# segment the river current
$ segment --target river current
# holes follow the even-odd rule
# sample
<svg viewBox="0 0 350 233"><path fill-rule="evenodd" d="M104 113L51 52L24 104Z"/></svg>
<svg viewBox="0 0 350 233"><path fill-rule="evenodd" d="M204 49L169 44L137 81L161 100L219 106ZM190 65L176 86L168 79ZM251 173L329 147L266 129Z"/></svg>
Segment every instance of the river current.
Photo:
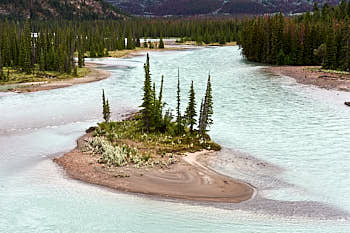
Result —
<svg viewBox="0 0 350 233"><path fill-rule="evenodd" d="M123 59L108 58L91 60L111 72L111 78L102 81L47 91L20 94L0 93L0 232L124 232L322 232L350 232L350 109L342 103L350 100L350 93L325 90L298 84L291 78L272 75L263 70L262 66L246 62L240 54L238 47L212 47L189 50L156 52L150 52L152 80L159 86L161 75L164 74L164 97L168 107L175 109L177 72L180 68L181 90L184 110L190 84L194 80L197 102L203 96L209 71L212 77L214 104L214 124L210 133L212 139L222 145L223 149L208 165L223 173L245 181L256 187L257 191L253 199L239 204L211 204L177 201L122 193L72 180L51 159L75 148L75 140L84 133L85 129L101 121L101 90L104 89L110 101L113 119L121 119L124 114L137 110L142 97L144 55Z"/></svg>

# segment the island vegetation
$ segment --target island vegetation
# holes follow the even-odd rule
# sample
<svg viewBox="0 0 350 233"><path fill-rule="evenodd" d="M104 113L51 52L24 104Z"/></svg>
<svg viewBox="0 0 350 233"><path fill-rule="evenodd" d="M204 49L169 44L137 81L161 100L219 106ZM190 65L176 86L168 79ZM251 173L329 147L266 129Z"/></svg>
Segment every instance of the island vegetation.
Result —
<svg viewBox="0 0 350 233"><path fill-rule="evenodd" d="M207 89L202 102L198 121L197 116L194 83L192 82L190 88L188 97L189 101L185 113L180 112L181 99L180 92L180 77L178 77L176 118L173 116L170 109L164 110L165 104L163 101L163 82L164 76L162 76L160 90L156 94L155 83L152 84L150 70L149 55L144 65L145 77L143 91L143 101L141 105L141 110L128 119L118 122L110 121L111 114L110 109L110 104L103 91L102 97L103 113L104 122L99 123L89 139L85 150L100 156L99 162L112 166L123 166L127 165L142 166L153 166L158 165L163 167L176 162L174 154L199 151L204 149L209 150L220 150L220 146L212 141L207 133L210 126L213 122L212 116L213 112L213 106L211 82L209 74L207 85ZM198 122L198 129L195 128Z"/></svg>
<svg viewBox="0 0 350 233"><path fill-rule="evenodd" d="M142 103L138 112L133 114L121 121L112 121L110 103L103 89L102 94L102 111L104 121L89 129L85 135L78 139L77 148L61 157L53 160L59 165L63 167L65 171L70 177L90 183L100 185L122 191L172 198L179 198L188 200L212 202L229 202L236 203L250 199L254 193L254 188L248 184L233 179L215 172L207 167L204 161L214 155L221 147L210 139L208 131L213 122L213 102L211 80L209 75L205 94L201 103L200 111L198 113L196 103L195 86L192 81L188 93L188 102L185 112L180 111L182 102L180 86L180 78L178 74L178 82L176 96L177 102L175 116L170 109L165 109L166 104L163 100L163 90L164 76L161 80L160 89L156 91L155 85L151 78L149 55L144 65L145 76L144 81Z"/></svg>

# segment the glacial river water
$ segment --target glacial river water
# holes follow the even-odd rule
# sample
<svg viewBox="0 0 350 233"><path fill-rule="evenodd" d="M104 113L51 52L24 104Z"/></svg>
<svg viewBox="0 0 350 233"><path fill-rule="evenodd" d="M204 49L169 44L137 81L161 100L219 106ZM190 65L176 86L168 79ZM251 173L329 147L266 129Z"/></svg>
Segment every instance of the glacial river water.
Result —
<svg viewBox="0 0 350 233"><path fill-rule="evenodd" d="M142 91L144 55L126 59L94 59L93 62L104 64L102 68L111 72L111 78L102 81L60 89L24 94L0 93L0 232L8 233L17 232L124 232L269 232L350 232L350 108L344 106L343 102L350 99L350 93L322 90L318 88L297 84L290 78L277 76L264 72L259 65L248 63L243 60L237 47L214 47L183 51L151 52L151 71L153 80L159 85L161 74L165 75L165 99L169 107L175 108L177 71L180 67L182 96L185 103L190 83L194 79L197 101L203 95L208 73L212 75L214 102L214 124L210 133L213 139L225 147L218 156L210 162L210 166L225 174L244 180L257 187L257 192L253 199L239 204L210 204L176 201L121 193L73 180L67 177L61 169L52 162L52 157L62 155L75 147L75 140L84 133L85 129L101 120L101 90L103 87L111 103L113 119L119 119L126 113L136 110L140 104Z"/></svg>

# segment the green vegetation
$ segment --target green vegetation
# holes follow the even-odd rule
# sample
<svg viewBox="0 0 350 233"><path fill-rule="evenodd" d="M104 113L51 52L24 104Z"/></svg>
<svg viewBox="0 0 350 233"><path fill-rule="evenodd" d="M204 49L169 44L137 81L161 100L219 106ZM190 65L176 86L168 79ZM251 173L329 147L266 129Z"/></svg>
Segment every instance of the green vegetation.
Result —
<svg viewBox="0 0 350 233"><path fill-rule="evenodd" d="M334 70L350 71L350 2L343 0L339 6L330 7L326 3L321 10L315 3L313 13L308 12L300 16L290 17L285 17L281 14L271 16L257 17L253 19L247 20L243 23L239 44L242 49L242 54L250 61L281 65L322 65L323 69Z"/></svg>
<svg viewBox="0 0 350 233"><path fill-rule="evenodd" d="M2 76L0 73L0 85L9 84L29 83L32 82L44 82L42 81L48 82L56 80L64 80L74 78L79 78L84 77L90 73L90 69L85 67L81 68L77 68L76 75L71 74L67 74L54 71L41 71L37 68L33 68L33 73L29 74L27 74L15 68L11 67L5 67L2 72Z"/></svg>
<svg viewBox="0 0 350 233"><path fill-rule="evenodd" d="M29 19L25 21L10 21L4 20L0 21L0 79L1 83L14 82L22 82L20 76L28 75L23 80L38 81L45 81L45 75L62 76L67 75L67 77L77 76L80 68L85 66L85 57L121 56L141 47L140 38L160 38L159 42L144 41L143 47L151 49L156 48L163 49L164 45L163 37L170 37L183 38L182 41L189 40L199 43L218 43L234 41L238 38L238 31L241 25L241 21L227 18L208 19L204 18L168 19L141 19L134 18L125 20L107 20L85 21L76 20L68 21L57 21L43 22Z"/></svg>
<svg viewBox="0 0 350 233"><path fill-rule="evenodd" d="M106 121L104 122L109 122L111 114L110 109L109 100L105 98L105 93L103 89L102 97L103 111L104 112L102 112L104 120Z"/></svg>
<svg viewBox="0 0 350 233"><path fill-rule="evenodd" d="M132 165L137 167L142 166L166 166L176 162L176 154L188 152L195 152L203 149L214 150L221 150L219 145L211 141L207 131L208 126L213 123L211 117L213 112L212 103L211 85L209 76L207 89L200 114L200 127L196 131L194 127L197 121L195 118L197 115L195 105L196 107L194 85L192 81L189 93L189 102L186 109L186 113L183 117L180 110L180 77L178 77L178 89L177 94L178 98L177 115L176 121L173 121L173 117L170 110L164 111L164 107L165 103L162 101L164 77L162 76L158 98L156 94L155 85L151 79L149 57L147 53L146 63L144 65L145 75L143 91L143 100L140 112L130 119L118 122L110 121L110 111L109 102L106 98L103 90L102 94L103 116L104 122L99 124L93 133L93 137L87 143L86 150L101 156L99 162L112 166L119 166Z"/></svg>

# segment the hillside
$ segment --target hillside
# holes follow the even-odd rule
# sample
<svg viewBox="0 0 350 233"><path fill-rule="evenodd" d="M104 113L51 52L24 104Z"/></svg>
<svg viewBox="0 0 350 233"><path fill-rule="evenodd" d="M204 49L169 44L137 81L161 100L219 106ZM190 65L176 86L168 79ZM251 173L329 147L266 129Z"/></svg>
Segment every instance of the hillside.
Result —
<svg viewBox="0 0 350 233"><path fill-rule="evenodd" d="M34 19L51 19L55 18L64 19L71 19L75 18L88 19L115 19L120 18L124 16L117 7L112 5L105 1L97 0L0 0L0 17L6 18L19 19L27 18L30 16Z"/></svg>
<svg viewBox="0 0 350 233"><path fill-rule="evenodd" d="M257 14L272 13L281 11L288 14L304 12L313 8L314 1L321 5L327 2L331 5L339 4L340 0L283 0L284 1L278 0L105 0L121 8L122 10L131 14L140 15L154 15L158 16L171 15L187 15L210 14L228 14L232 15L245 14Z"/></svg>

